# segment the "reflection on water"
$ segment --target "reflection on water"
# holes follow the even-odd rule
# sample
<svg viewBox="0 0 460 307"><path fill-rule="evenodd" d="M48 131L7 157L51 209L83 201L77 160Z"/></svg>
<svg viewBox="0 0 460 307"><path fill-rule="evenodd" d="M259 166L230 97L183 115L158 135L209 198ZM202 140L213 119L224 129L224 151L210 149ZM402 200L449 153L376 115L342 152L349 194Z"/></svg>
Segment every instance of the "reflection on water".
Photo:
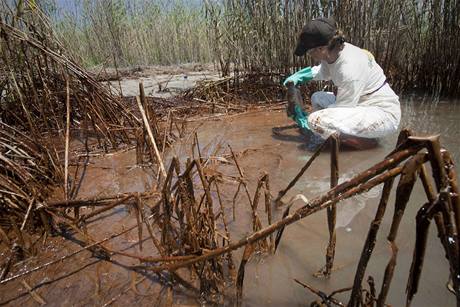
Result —
<svg viewBox="0 0 460 307"><path fill-rule="evenodd" d="M458 133L460 132L460 100L445 100L428 96L423 97L417 96L410 96L405 98L401 99L402 117L402 122L401 127L407 127L413 130L417 135L436 134L441 134L441 143L452 155L457 166L460 160L460 142Z"/></svg>
<svg viewBox="0 0 460 307"><path fill-rule="evenodd" d="M370 202L379 198L383 187L379 185L366 192L356 195L348 199L342 201L340 206L337 207L336 228L347 227L347 231L350 231L350 227L348 227L354 218L360 211L366 207L366 203ZM357 174L354 173L349 173L341 175L340 183L346 181L350 179Z"/></svg>
<svg viewBox="0 0 460 307"><path fill-rule="evenodd" d="M383 186L377 186L366 192L354 196L348 199L341 201L341 205L337 207L336 228L346 227L350 224L353 219L361 210L365 208L367 202L371 201L370 200L379 198ZM321 180L315 180L307 184L309 190L317 191L320 193L324 193L329 190L330 184L327 177L325 181ZM351 170L346 173L340 175L339 184L350 179L356 175L358 172L363 170L361 169L357 170Z"/></svg>

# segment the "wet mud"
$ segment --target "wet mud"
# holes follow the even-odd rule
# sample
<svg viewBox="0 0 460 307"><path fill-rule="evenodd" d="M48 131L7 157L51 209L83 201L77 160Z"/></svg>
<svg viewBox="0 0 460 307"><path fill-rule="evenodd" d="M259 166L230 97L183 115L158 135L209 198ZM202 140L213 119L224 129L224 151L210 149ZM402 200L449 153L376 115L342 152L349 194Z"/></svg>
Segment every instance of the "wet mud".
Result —
<svg viewBox="0 0 460 307"><path fill-rule="evenodd" d="M326 214L324 210L295 223L287 228L275 255L253 255L246 267L243 294L243 306L270 306L307 305L318 298L295 282L294 278L329 293L337 289L352 286L357 265L370 223L375 214L381 190L380 186L337 204L337 241L334 268L330 279L317 278L312 275L324 266L328 235ZM125 268L138 262L118 254L109 261L100 259L85 251L74 257L27 276L23 280L50 306L71 305L75 306L112 304L117 305L200 305L199 294L180 286L174 287L173 293L164 286L168 281L167 275L139 274ZM296 128L287 130L280 136L272 135L272 127L292 124L283 111L261 111L201 122L189 122L189 132L196 131L202 156L214 155L228 158L229 146L236 153L251 193L255 191L255 185L264 172L269 173L271 192L274 197L287 185L312 155L302 147L303 140ZM91 157L83 178L76 198L102 197L119 193L155 191L155 180L149 168L136 165L136 155L134 149L108 155ZM407 127L420 135L441 133L441 142L452 154L457 165L459 160L460 103L453 101L433 101L416 97L402 100L402 127ZM449 267L435 228L431 227L419 290L413 302L413 306L455 306L455 297L445 288L449 275ZM396 242L399 248L397 264L387 303L397 307L405 304L405 291L415 239L415 214L426 200L421 183L417 182L399 230ZM339 183L380 161L395 147L397 134L380 140L378 147L364 151L341 151L339 155ZM251 209L245 194L241 192L236 200L236 217L232 221L232 200L238 185L230 180L224 186L222 194L232 240L236 241L252 232ZM80 248L78 235L63 230L65 239L59 236L47 238L38 255L15 265L12 272L19 273L60 257ZM330 162L329 152L323 152L285 198L300 193L311 199L329 190ZM87 224L87 232L97 239L102 239L136 224L134 216L123 205L94 218ZM385 268L392 252L386 240L393 212L394 196L393 190L366 275L373 276L379 290ZM0 286L0 305L37 305L40 300L30 294L25 284L19 280ZM149 251L155 250L150 241L145 238L141 252L136 233L134 229L108 244L111 248L154 257ZM169 154L184 161L187 157L199 154L190 150L194 137L192 132L176 144ZM221 163L214 169L228 179L238 174L233 164ZM274 207L274 222L280 218L284 209ZM344 302L348 302L348 292L336 297ZM262 224L267 225L266 216L260 208ZM236 260L241 259L242 249L235 252Z"/></svg>

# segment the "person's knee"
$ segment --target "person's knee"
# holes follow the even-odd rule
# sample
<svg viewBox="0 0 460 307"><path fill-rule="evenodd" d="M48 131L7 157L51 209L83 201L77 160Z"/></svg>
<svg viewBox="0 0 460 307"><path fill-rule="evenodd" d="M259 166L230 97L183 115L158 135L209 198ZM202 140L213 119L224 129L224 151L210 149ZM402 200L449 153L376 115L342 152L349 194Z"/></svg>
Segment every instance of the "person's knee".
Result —
<svg viewBox="0 0 460 307"><path fill-rule="evenodd" d="M335 96L334 94L330 92L319 91L314 93L313 93L311 97L312 106L315 111L320 110L327 108L332 105L335 104Z"/></svg>
<svg viewBox="0 0 460 307"><path fill-rule="evenodd" d="M316 111L312 113L308 116L308 123L309 127L314 133L319 135L325 139L333 133L335 133L339 131L335 126L331 125L330 118L330 109L324 109L322 110Z"/></svg>
<svg viewBox="0 0 460 307"><path fill-rule="evenodd" d="M323 92L321 91L317 91L319 92L314 92L311 97L311 101L313 109L320 109L322 108L321 99L322 95L323 97Z"/></svg>

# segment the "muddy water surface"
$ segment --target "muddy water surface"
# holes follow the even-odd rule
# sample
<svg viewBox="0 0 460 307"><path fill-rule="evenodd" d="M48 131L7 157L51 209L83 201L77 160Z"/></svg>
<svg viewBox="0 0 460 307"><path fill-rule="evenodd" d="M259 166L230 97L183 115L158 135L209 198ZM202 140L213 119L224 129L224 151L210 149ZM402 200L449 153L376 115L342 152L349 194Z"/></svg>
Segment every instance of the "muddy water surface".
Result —
<svg viewBox="0 0 460 307"><path fill-rule="evenodd" d="M342 202L338 205L336 261L332 278L326 281L311 276L325 264L324 254L327 243L327 225L325 212L321 212L287 227L276 255L253 260L247 270L244 289L245 303L249 306L264 305L277 306L306 304L315 298L295 282L294 278L329 293L337 289L351 286L359 257L371 221L375 214L382 187L377 187L368 192ZM300 145L301 140L295 130L290 130L285 138L273 137L270 130L272 126L290 124L283 112L240 116L229 121L206 124L212 129L199 134L201 138L210 138L216 135L222 136L238 151L248 147L259 149L241 159L247 174L255 179L264 170L269 173L272 190L275 194L291 180L310 156ZM441 143L452 153L458 165L460 154L458 133L460 129L460 106L458 101L433 101L428 98L411 97L402 101L403 117L401 127L411 128L417 135L441 134ZM419 291L413 302L413 306L455 306L455 298L445 287L449 275L447 262L435 229L432 225ZM426 200L421 184L417 182L401 225L396 243L399 249L397 266L387 303L400 307L405 304L405 289L410 267L415 236L415 216L418 209ZM339 157L340 181L348 179L383 159L394 147L396 135L381 140L378 148L365 151L342 151ZM329 154L324 152L305 174L288 196L301 193L311 199L329 189ZM394 196L393 192L367 273L375 279L379 291L385 268L390 256L390 250L386 240L393 212ZM339 296L346 302L348 295Z"/></svg>
<svg viewBox="0 0 460 307"><path fill-rule="evenodd" d="M381 188L377 187L370 191L338 204L336 261L332 279L326 280L312 277L325 263L325 251L328 239L326 212L319 212L286 228L276 255L255 255L246 267L243 304L247 306L278 306L307 305L317 298L294 282L294 278L329 293L337 289L351 286L359 257L370 223L375 213ZM312 154L302 148L302 139L294 129L286 131L283 137L272 135L271 127L291 124L283 111L252 113L208 121L201 124L191 123L190 127L196 129L203 156L229 154L228 145L239 155L238 160L248 181L251 194L254 194L256 180L265 172L269 173L273 197L287 185ZM49 269L31 275L25 279L32 286L40 285L35 291L51 306L72 305L101 305L117 297L115 304L160 305L167 303L166 293L161 291L157 276L145 275L146 281L134 288L133 284L142 279L124 267L138 263L123 257L115 256L111 262L101 261L84 252L71 260L62 262ZM149 171L136 166L134 150L108 156L92 158L79 191L78 199L136 191L142 192L151 190L154 181ZM453 154L458 165L460 154L460 142L456 134L460 131L460 103L453 101L435 101L415 97L402 100L403 121L401 126L410 128L420 135L441 133L441 143ZM448 265L434 227L432 225L419 289L412 306L455 306L455 298L445 287L448 278ZM410 266L415 237L415 216L418 209L426 200L420 183L417 183L398 233L397 244L399 249L396 269L387 302L395 306L404 306L405 288ZM394 147L397 134L382 140L377 148L365 151L342 151L339 156L340 181L348 179L383 159ZM312 199L329 189L329 153L324 151L285 198L301 193ZM237 199L236 221L231 221L231 202L238 185L230 182L225 184L223 199L229 205L226 210L233 241L251 233L249 202L243 192ZM393 212L394 190L366 275L373 276L379 291L385 267L390 257L390 251L386 239ZM89 233L100 239L136 223L128 209L121 207L99 217L88 228ZM44 256L28 260L17 273L78 249L75 238L63 242L57 238L52 238L42 252ZM16 305L21 304L32 305L36 304L19 282L1 286L0 302ZM113 243L112 248L148 255L152 247L147 240L141 252L137 243L137 232L132 231ZM170 153L183 159L191 155L189 138ZM175 291L175 304L198 304L184 291ZM225 175L237 175L234 165L224 165L218 169ZM280 219L282 209L275 209L274 219ZM346 302L349 294L336 296ZM260 211L262 221L266 226L266 216ZM216 154L215 150L221 145L222 149ZM236 257L240 257L242 251L237 251Z"/></svg>

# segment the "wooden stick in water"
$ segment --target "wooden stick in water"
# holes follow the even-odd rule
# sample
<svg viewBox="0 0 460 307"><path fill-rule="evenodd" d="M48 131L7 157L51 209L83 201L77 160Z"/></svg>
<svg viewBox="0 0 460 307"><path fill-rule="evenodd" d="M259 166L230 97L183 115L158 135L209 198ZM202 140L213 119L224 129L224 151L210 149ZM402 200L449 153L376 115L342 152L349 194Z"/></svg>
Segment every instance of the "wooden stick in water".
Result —
<svg viewBox="0 0 460 307"><path fill-rule="evenodd" d="M167 176L162 159L161 158L157 145L152 133L151 129L146 116L145 111L141 103L139 96L136 96L136 100L144 122L144 124L146 128L151 142L154 148L155 154L159 164L160 168L160 170L164 178Z"/></svg>

